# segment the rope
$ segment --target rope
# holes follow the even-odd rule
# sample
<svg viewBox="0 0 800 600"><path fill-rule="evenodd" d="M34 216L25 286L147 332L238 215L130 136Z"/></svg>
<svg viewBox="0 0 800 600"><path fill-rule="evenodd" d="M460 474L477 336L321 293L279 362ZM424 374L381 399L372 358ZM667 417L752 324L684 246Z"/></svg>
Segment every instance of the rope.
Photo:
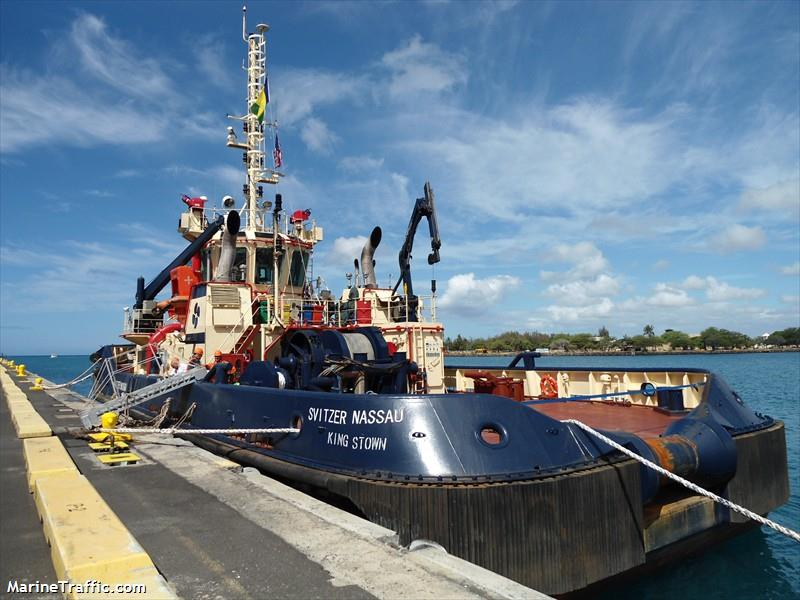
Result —
<svg viewBox="0 0 800 600"><path fill-rule="evenodd" d="M59 389L71 386L86 380L93 376L93 370L97 364L104 359L97 359L90 367L75 378L68 382L60 384L49 386L42 386L42 390L52 390Z"/></svg>
<svg viewBox="0 0 800 600"><path fill-rule="evenodd" d="M301 429L295 428L272 428L250 429L182 429L177 427L161 428L99 428L97 431L105 433L155 433L159 434L172 435L176 433L185 433L201 435L212 435L219 434L223 435L232 434L285 433L299 433Z"/></svg>
<svg viewBox="0 0 800 600"><path fill-rule="evenodd" d="M746 517L771 528L799 543L800 543L800 533L781 525L698 486L631 451L582 422L572 419L566 419L564 423L574 424L622 453L664 476L677 482L698 494L709 498Z"/></svg>

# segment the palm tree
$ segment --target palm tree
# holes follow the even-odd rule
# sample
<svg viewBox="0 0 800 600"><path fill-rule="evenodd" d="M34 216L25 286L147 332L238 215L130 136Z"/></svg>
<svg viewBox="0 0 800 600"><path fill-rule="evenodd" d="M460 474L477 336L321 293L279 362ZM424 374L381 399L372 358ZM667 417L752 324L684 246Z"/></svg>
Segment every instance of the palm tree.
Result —
<svg viewBox="0 0 800 600"><path fill-rule="evenodd" d="M643 330L643 334L648 337L654 337L655 333L654 328L651 324L648 324L644 326Z"/></svg>

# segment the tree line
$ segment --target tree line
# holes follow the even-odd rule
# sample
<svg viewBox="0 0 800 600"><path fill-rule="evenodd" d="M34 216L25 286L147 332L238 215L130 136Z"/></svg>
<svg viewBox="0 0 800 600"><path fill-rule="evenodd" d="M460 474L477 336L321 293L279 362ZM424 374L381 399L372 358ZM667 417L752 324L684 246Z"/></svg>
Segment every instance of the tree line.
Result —
<svg viewBox="0 0 800 600"><path fill-rule="evenodd" d="M552 333L508 331L495 336L484 338L466 338L460 335L445 340L445 350L453 352L512 352L545 348L551 351L601 351L692 350L745 349L761 346L781 347L800 346L800 328L789 328L773 332L766 339L762 336L752 337L740 332L713 327L706 328L698 335L692 336L679 330L667 329L657 336L652 325L646 325L641 335L614 338L605 327L601 327L596 334L586 333Z"/></svg>

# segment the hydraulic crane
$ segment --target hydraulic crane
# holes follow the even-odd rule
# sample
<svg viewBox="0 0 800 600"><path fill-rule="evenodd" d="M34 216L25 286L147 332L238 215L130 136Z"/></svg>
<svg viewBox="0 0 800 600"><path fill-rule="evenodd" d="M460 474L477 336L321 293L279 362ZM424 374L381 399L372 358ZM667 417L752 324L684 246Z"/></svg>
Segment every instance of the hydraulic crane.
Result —
<svg viewBox="0 0 800 600"><path fill-rule="evenodd" d="M399 253L400 276L393 289L394 294L402 282L403 291L406 296L409 308L407 317L408 321L417 321L416 310L418 300L413 291L411 272L411 262L414 239L418 225L423 217L427 217L431 242L431 252L428 256L428 264L432 265L440 262L439 250L441 245L435 208L434 195L430 183L426 182L424 186L424 198L417 198L408 227L404 242Z"/></svg>

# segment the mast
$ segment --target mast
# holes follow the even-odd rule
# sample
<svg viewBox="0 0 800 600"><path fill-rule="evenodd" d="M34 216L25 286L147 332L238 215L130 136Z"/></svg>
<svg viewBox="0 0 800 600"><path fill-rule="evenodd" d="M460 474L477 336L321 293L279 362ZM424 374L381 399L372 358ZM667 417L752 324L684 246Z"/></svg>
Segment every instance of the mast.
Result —
<svg viewBox="0 0 800 600"><path fill-rule="evenodd" d="M248 34L246 23L246 6L242 7L242 38L248 49L246 111L244 117L230 117L242 121L243 130L246 137L246 143L238 142L232 128L228 128L227 146L244 150L243 160L246 167L247 180L243 188L245 202L242 212L246 217L245 232L266 231L266 213L269 203L259 206L259 200L264 195L260 183L277 184L282 173L265 166L265 127L275 129L278 125L266 118L267 106L261 123L251 107L257 104L263 89L269 102L269 94L267 64L266 33L270 27L265 24L257 24L255 33ZM273 322L281 323L278 316L279 300L279 263L278 240L279 220L281 208L280 196L276 195L275 209L272 220L273 250L273 306L272 310Z"/></svg>
<svg viewBox="0 0 800 600"><path fill-rule="evenodd" d="M246 110L243 117L230 117L242 121L243 130L246 137L246 143L239 143L230 127L227 146L244 150L244 160L247 178L243 190L245 203L242 212L246 217L245 231L264 230L265 224L259 210L259 199L264 195L260 183L277 184L280 173L265 166L265 128L275 128L276 124L263 117L261 124L257 116L250 108L257 103L263 89L269 99L267 70L266 33L270 27L265 24L257 24L255 33L246 33L246 5L243 9L242 24L242 37L248 48Z"/></svg>

